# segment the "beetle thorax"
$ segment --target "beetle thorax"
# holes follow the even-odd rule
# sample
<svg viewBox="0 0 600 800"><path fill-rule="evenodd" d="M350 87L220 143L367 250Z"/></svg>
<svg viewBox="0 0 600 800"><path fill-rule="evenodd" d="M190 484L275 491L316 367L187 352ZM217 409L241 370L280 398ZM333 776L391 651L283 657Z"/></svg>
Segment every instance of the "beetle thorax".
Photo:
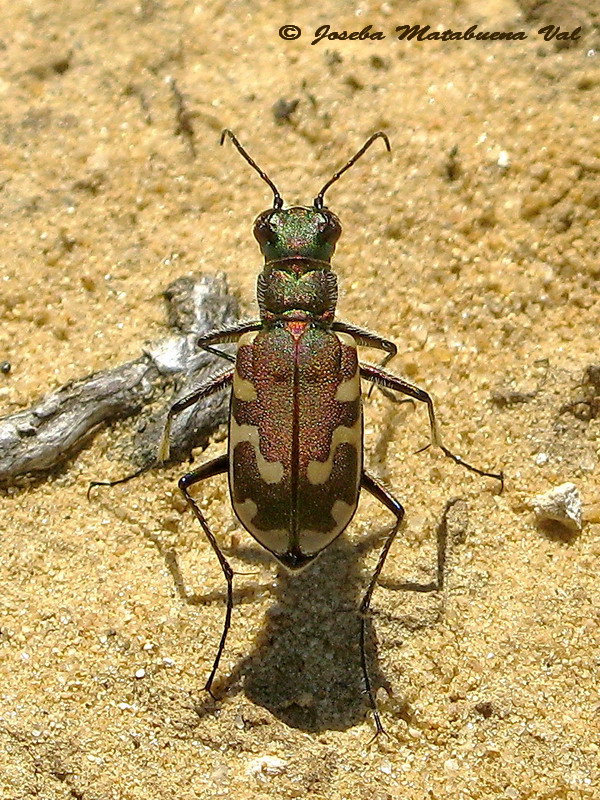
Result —
<svg viewBox="0 0 600 800"><path fill-rule="evenodd" d="M341 226L336 216L328 210L311 207L294 207L287 209L271 209L262 213L255 222L254 233L265 259L264 268L258 279L257 292L262 319L271 319L297 317L325 321L333 320L337 298L337 280L329 264L341 231Z"/></svg>

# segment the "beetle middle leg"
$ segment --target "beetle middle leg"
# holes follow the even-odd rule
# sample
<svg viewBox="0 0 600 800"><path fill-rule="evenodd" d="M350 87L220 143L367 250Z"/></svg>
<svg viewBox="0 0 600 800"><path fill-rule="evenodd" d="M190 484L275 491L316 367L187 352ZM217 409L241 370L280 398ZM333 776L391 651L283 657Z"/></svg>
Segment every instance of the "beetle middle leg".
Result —
<svg viewBox="0 0 600 800"><path fill-rule="evenodd" d="M481 476L494 478L500 481L502 491L504 487L504 477L503 472L495 473L479 469L453 453L442 443L436 417L432 398L426 391L400 378L371 365L361 364L360 369L361 377L375 384L395 391L425 403L427 407L429 417L432 441L433 445L439 447L444 454L456 463Z"/></svg>
<svg viewBox="0 0 600 800"><path fill-rule="evenodd" d="M376 731L376 736L385 731L384 730L377 708L375 696L369 675L366 650L366 622L373 592L385 563L387 556L397 534L405 514L403 506L374 478L368 473L363 470L361 481L361 487L365 489L390 510L396 516L396 521L387 537L379 557L378 562L362 600L360 607L360 656L366 691L372 708Z"/></svg>
<svg viewBox="0 0 600 800"><path fill-rule="evenodd" d="M228 370L212 378L184 397L174 403L168 411L159 445L157 462L149 464L122 478L111 481L94 481L90 482L87 492L88 501L92 489L98 486L113 486L126 483L135 478L140 476L156 466L169 460L169 440L172 421L173 416L191 406L213 394L229 387L233 378L233 370Z"/></svg>
<svg viewBox="0 0 600 800"><path fill-rule="evenodd" d="M218 543L198 505L189 492L189 488L195 484L208 478L222 474L227 473L229 465L229 456L225 454L182 476L178 483L179 487L199 522L213 549L218 559L227 583L227 606L223 630L211 671L204 688L213 698L212 685L225 645L230 625L233 606L233 570L219 547Z"/></svg>

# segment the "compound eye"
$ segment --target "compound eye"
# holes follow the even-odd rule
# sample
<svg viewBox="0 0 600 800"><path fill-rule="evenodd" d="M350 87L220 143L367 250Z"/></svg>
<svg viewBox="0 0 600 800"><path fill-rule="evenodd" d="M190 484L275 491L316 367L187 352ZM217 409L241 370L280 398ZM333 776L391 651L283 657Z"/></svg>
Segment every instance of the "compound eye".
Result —
<svg viewBox="0 0 600 800"><path fill-rule="evenodd" d="M332 243L336 243L340 237L342 231L341 224L336 216L330 212L326 212L323 216L322 234L326 241Z"/></svg>
<svg viewBox="0 0 600 800"><path fill-rule="evenodd" d="M267 211L260 214L255 221L253 231L255 237L259 244L266 244L272 239L272 227L271 223L272 213L271 211Z"/></svg>

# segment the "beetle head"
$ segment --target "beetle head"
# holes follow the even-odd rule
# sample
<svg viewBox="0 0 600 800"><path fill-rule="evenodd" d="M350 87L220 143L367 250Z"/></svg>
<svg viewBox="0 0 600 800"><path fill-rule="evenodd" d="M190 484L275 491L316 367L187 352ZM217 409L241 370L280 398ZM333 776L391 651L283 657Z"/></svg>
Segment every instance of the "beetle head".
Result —
<svg viewBox="0 0 600 800"><path fill-rule="evenodd" d="M336 215L327 209L324 204L324 196L327 191L369 148L377 139L381 138L389 152L390 144L387 135L381 131L374 133L346 164L327 181L315 198L311 207L296 206L284 210L282 197L274 183L249 155L232 132L226 128L221 135L221 145L228 137L242 156L270 188L273 193L273 207L259 215L254 224L254 234L259 243L267 264L271 261L286 259L309 259L329 263L341 233L341 225Z"/></svg>
<svg viewBox="0 0 600 800"><path fill-rule="evenodd" d="M288 258L304 258L322 262L329 262L334 252L336 244L341 234L341 225L337 216L326 208L306 207L297 206L286 209L274 208L262 212L254 222L254 235L267 262Z"/></svg>

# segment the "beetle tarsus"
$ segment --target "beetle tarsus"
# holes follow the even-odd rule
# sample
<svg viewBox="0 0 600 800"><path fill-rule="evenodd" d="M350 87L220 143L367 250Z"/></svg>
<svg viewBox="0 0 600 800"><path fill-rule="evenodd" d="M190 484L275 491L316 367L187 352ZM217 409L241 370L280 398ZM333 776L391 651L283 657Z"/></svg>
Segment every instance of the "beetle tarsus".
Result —
<svg viewBox="0 0 600 800"><path fill-rule="evenodd" d="M142 475L156 466L156 464L152 463L145 466L128 475L113 481L91 481L88 487L86 495L88 502L91 498L91 493L94 488L102 486L111 487L129 482L129 481Z"/></svg>

